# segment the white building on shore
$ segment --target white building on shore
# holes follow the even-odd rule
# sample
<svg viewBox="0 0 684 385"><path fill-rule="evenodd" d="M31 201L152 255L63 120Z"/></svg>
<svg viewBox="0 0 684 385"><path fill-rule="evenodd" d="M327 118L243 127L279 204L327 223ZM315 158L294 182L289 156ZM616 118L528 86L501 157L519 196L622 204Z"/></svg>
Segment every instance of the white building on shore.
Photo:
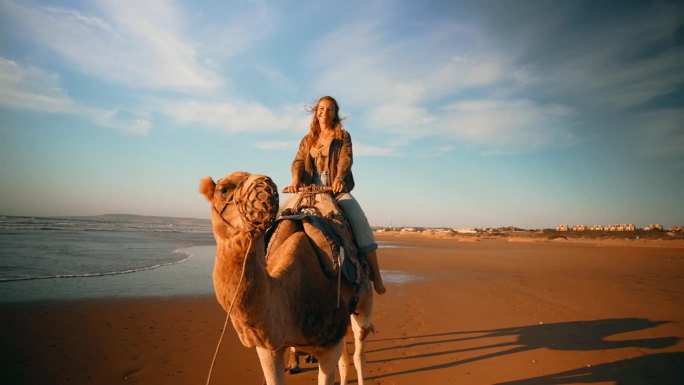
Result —
<svg viewBox="0 0 684 385"><path fill-rule="evenodd" d="M581 224L576 224L571 227L566 224L561 224L556 227L556 231L562 232L569 231L573 231L577 232L584 231L636 231L636 226L633 224L616 224L605 226L596 224L594 225L588 226ZM662 225L648 225L651 226L659 226L662 231Z"/></svg>

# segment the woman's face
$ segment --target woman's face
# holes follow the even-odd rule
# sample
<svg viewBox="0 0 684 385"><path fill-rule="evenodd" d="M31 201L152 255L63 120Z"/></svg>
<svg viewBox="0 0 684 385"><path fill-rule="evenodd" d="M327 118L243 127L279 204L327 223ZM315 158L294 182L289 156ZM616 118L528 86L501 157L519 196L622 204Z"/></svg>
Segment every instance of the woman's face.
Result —
<svg viewBox="0 0 684 385"><path fill-rule="evenodd" d="M335 115L335 107L333 102L324 98L323 100L319 101L316 113L319 123L320 127L326 126L326 127L331 125Z"/></svg>

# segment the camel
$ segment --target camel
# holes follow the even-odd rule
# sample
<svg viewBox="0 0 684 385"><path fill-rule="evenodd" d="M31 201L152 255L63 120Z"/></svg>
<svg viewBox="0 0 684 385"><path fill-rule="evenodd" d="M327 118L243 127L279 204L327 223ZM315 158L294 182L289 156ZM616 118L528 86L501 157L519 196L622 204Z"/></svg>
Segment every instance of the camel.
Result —
<svg viewBox="0 0 684 385"><path fill-rule="evenodd" d="M275 184L266 176L240 172L234 172L215 182L209 177L200 180L200 191L211 204L211 219L217 248L213 276L215 292L218 302L228 314L242 344L256 349L267 385L284 385L284 353L289 346L316 356L319 364L318 385L330 385L334 383L336 365L339 361L341 384L346 384L350 364L344 337L351 322L355 343L354 361L359 384L363 385L363 372L365 365L365 350L362 344L371 329L372 287L357 292L342 279L338 300L338 281L325 274L318 256L299 222L287 220L281 222L267 246L265 240L265 230L273 223L278 207L278 194Z"/></svg>

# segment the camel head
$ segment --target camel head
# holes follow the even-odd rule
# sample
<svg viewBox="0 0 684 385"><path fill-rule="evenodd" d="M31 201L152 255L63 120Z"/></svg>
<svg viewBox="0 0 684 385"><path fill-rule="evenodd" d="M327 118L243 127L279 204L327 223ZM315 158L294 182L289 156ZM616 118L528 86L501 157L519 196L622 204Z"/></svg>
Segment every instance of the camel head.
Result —
<svg viewBox="0 0 684 385"><path fill-rule="evenodd" d="M279 197L276 186L270 178L266 176L244 172L234 172L215 182L210 176L200 180L199 192L212 204L212 221L215 235L218 236L223 234L239 232L257 234L262 232L272 225L277 213Z"/></svg>

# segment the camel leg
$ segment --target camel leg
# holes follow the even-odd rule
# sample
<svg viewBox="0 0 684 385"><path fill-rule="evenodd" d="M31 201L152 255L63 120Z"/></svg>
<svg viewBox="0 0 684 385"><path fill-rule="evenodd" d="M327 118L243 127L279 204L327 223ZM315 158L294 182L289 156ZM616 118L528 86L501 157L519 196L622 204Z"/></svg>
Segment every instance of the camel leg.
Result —
<svg viewBox="0 0 684 385"><path fill-rule="evenodd" d="M347 380L348 375L351 365L351 361L350 361L348 349L346 341L346 336L343 338L342 351L338 364L340 376L340 385L347 385Z"/></svg>
<svg viewBox="0 0 684 385"><path fill-rule="evenodd" d="M359 385L364 385L364 377L366 361L365 344L365 340L372 329L372 306L373 298L370 294L365 300L358 310L358 315L352 314L351 319L351 325L354 337L355 346L354 353L354 363L357 373L357 380Z"/></svg>
<svg viewBox="0 0 684 385"><path fill-rule="evenodd" d="M344 337L342 339L328 349L317 354L319 368L318 381L318 385L333 385L335 380L335 373L337 368L337 364L340 358L342 352L344 341Z"/></svg>
<svg viewBox="0 0 684 385"><path fill-rule="evenodd" d="M257 353L259 357L262 368L267 385L284 385L284 349L273 351L260 347L256 347Z"/></svg>
<svg viewBox="0 0 684 385"><path fill-rule="evenodd" d="M299 354L294 347L292 347L288 350L290 350L290 356L286 370L289 374L296 374L301 372L299 356Z"/></svg>

